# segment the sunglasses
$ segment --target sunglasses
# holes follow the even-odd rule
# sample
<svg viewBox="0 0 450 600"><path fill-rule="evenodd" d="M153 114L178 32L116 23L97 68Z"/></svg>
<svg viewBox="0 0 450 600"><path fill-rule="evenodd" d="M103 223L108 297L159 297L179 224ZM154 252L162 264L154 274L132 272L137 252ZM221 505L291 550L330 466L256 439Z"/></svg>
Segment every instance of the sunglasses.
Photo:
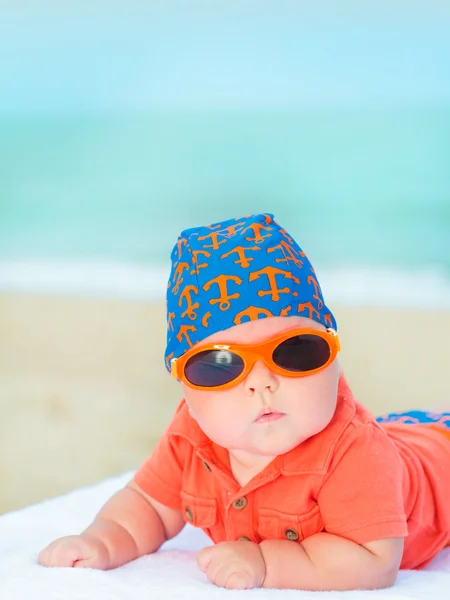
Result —
<svg viewBox="0 0 450 600"><path fill-rule="evenodd" d="M309 376L322 370L332 363L340 349L339 339L335 330L329 328L325 331L304 328L286 331L261 343L255 344L210 344L193 347L180 357L171 360L171 373L173 377L194 389L211 390L223 390L236 385L248 376L256 361L262 360L270 370L285 377L298 377Z"/></svg>

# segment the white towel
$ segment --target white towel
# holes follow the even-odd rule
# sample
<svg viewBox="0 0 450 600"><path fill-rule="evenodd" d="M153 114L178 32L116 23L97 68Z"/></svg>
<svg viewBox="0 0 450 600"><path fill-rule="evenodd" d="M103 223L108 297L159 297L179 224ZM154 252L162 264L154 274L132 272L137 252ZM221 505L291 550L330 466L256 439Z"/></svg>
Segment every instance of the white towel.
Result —
<svg viewBox="0 0 450 600"><path fill-rule="evenodd" d="M322 596L330 600L412 600L448 600L450 596L450 548L445 550L423 571L401 571L394 586L387 590L318 593L289 590L263 590L227 591L210 584L203 573L198 570L195 560L196 551L212 542L201 531L188 526L175 538L164 545L158 553L141 558L118 569L104 572L90 569L47 568L37 565L37 555L40 549L57 537L77 533L85 527L108 497L132 478L132 472L91 486L0 517L0 600L175 600L204 600L239 598L249 600L256 598L267 600L285 599L308 600Z"/></svg>

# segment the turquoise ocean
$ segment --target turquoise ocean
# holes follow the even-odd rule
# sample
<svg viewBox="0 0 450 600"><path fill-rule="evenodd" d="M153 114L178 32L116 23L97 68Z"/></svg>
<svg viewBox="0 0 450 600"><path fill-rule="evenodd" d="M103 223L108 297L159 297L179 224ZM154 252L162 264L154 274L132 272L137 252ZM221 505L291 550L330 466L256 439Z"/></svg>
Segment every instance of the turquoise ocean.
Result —
<svg viewBox="0 0 450 600"><path fill-rule="evenodd" d="M158 111L130 114L0 117L0 287L7 290L22 289L125 295L131 297L162 297L169 268L169 253L181 229L256 212L270 212L295 236L317 269L325 291L341 302L450 306L450 106L394 108L323 108L286 111Z"/></svg>

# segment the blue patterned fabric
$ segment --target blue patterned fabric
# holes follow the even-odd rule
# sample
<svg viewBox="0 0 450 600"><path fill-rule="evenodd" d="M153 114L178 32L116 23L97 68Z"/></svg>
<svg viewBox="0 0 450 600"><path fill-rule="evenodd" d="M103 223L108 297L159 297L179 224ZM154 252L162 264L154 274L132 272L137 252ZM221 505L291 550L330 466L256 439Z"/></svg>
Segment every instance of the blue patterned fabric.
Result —
<svg viewBox="0 0 450 600"><path fill-rule="evenodd" d="M450 429L450 412L440 412L436 413L423 411L413 410L414 411L392 413L376 418L378 423L399 422L409 424L429 424L448 429Z"/></svg>
<svg viewBox="0 0 450 600"><path fill-rule="evenodd" d="M274 316L288 316L299 315L308 317L330 328L337 328L335 318L325 304L319 284L312 266L305 254L288 232L275 222L272 214L257 214L182 231L171 254L172 266L167 289L167 345L165 355L166 366L170 371L170 360L180 356L196 343L216 332L247 321Z"/></svg>

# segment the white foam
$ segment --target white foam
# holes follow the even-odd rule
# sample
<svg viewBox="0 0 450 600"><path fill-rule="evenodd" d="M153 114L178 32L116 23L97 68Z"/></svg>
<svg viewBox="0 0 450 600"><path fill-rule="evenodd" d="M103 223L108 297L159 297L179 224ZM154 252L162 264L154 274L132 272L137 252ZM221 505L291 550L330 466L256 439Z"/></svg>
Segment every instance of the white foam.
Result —
<svg viewBox="0 0 450 600"><path fill-rule="evenodd" d="M166 290L169 270L157 267L148 267L124 263L85 261L87 262L44 262L24 261L0 262L0 290L5 291L46 293L90 296L113 297L128 299L144 299L155 300L163 298Z"/></svg>
<svg viewBox="0 0 450 600"><path fill-rule="evenodd" d="M141 266L134 264L95 261L73 262L0 261L0 291L25 292L110 297L139 300L162 300L165 296L168 274L168 268L156 266ZM328 305L411 307L421 308L450 309L450 281L440 270L432 269L414 272L369 267L365 269L350 268L324 269L317 272Z"/></svg>
<svg viewBox="0 0 450 600"><path fill-rule="evenodd" d="M430 268L426 270L407 271L369 267L365 269L357 268L341 268L317 273L327 303L331 305L335 303L354 306L378 306L450 309L450 279L439 269Z"/></svg>

